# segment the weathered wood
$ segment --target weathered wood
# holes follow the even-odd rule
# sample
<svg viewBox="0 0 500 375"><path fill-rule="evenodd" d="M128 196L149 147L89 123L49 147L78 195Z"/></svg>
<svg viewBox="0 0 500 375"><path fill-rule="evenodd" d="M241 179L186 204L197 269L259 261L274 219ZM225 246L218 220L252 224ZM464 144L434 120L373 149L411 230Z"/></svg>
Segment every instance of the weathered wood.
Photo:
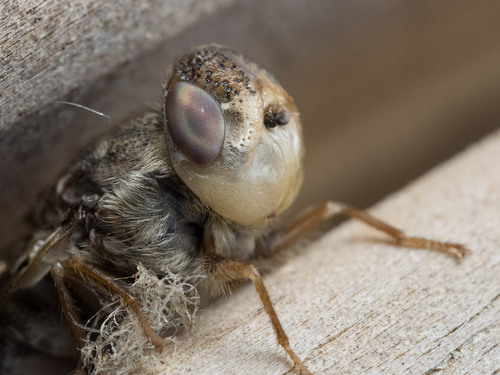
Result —
<svg viewBox="0 0 500 375"><path fill-rule="evenodd" d="M439 167L399 193L393 195L371 211L413 234L467 244L474 252L461 263L443 254L400 248L387 243L384 237L359 223L350 222L326 235L265 280L279 315L295 350L314 372L321 374L495 374L500 370L500 217L500 176L498 164L500 157L500 131L444 165ZM157 357L164 365L151 368L148 373L239 374L291 374L291 363L277 344L272 328L253 288L249 286L200 313L197 329L179 339L175 348Z"/></svg>
<svg viewBox="0 0 500 375"><path fill-rule="evenodd" d="M176 0L164 1L156 0L136 1L126 0L118 2L112 1L91 1L79 0L68 3L55 0L33 1L5 1L0 6L0 59L1 63L0 84L2 91L0 98L0 128L29 113L50 101L58 100L72 90L82 87L127 61L161 41L176 34L202 16L228 1L224 0L199 1L193 0Z"/></svg>

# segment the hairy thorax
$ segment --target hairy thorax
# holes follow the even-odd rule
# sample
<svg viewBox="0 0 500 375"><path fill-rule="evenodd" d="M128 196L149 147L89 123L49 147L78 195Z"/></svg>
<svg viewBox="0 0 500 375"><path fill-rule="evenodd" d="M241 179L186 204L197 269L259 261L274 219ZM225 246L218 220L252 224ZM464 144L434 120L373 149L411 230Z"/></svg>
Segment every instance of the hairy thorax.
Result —
<svg viewBox="0 0 500 375"><path fill-rule="evenodd" d="M207 254L238 260L246 260L254 254L256 236L260 233L259 228L248 227L223 218L202 202L176 175L166 156L160 116L149 113L119 129L94 147L61 180L58 186L58 196L69 206L77 202L84 192L95 192L100 198L95 220L88 234L81 237L79 248L89 252L90 257L125 273L134 273L137 266L137 258L146 267L160 274L166 269L178 273L193 274L201 265L201 258Z"/></svg>

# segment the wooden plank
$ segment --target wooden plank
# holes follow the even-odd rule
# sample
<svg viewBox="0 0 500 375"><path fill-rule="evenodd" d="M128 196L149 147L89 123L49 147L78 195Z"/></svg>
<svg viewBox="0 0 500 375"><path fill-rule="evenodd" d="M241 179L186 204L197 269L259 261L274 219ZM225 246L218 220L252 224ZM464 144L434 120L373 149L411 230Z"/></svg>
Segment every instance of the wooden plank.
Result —
<svg viewBox="0 0 500 375"><path fill-rule="evenodd" d="M166 38L176 34L202 16L212 11L218 6L229 2L225 0L200 1L172 0L168 1L148 0L139 2L130 0L105 2L93 2L78 0L68 3L55 0L33 1L5 1L0 7L0 60L2 64L0 76L0 86L2 90L0 97L0 128L15 121L50 101L59 100L72 90L78 89L155 45Z"/></svg>
<svg viewBox="0 0 500 375"><path fill-rule="evenodd" d="M474 252L460 264L444 254L398 248L386 242L385 237L358 223L350 222L327 234L265 280L279 315L297 353L316 374L493 374L500 370L500 238L498 231L500 227L500 175L497 162L500 158L500 131L378 205L372 212L414 234L467 244ZM149 368L147 373L240 374L291 374L291 363L277 344L272 328L253 288L247 287L201 312L196 330L179 338L176 346L156 358L165 364Z"/></svg>

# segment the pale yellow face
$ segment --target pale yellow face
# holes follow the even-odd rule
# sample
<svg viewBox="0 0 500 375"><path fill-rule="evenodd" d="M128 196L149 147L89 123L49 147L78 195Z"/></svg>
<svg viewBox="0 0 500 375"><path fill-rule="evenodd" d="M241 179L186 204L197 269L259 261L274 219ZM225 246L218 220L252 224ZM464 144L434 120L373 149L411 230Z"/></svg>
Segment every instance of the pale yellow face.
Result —
<svg viewBox="0 0 500 375"><path fill-rule="evenodd" d="M264 70L228 49L215 46L208 46L182 58L173 69L172 75L166 86L165 109L167 140L169 152L174 169L181 179L206 205L225 218L244 225L261 226L290 206L298 193L302 180L302 162L303 150L300 119L294 102L277 82Z"/></svg>

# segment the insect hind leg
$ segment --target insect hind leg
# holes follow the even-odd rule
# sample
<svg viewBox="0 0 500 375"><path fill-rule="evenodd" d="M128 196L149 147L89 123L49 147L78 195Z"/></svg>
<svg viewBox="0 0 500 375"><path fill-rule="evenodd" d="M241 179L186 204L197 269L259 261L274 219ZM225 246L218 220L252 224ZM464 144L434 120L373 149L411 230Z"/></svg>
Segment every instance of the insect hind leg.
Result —
<svg viewBox="0 0 500 375"><path fill-rule="evenodd" d="M59 297L63 314L77 343L77 347L81 348L84 344L85 334L78 309L74 302L71 294L66 284L66 280L68 276L62 263L60 262L55 262L51 268L51 275ZM77 370L76 374L84 374L85 372L82 367L81 358L79 355L78 359Z"/></svg>

